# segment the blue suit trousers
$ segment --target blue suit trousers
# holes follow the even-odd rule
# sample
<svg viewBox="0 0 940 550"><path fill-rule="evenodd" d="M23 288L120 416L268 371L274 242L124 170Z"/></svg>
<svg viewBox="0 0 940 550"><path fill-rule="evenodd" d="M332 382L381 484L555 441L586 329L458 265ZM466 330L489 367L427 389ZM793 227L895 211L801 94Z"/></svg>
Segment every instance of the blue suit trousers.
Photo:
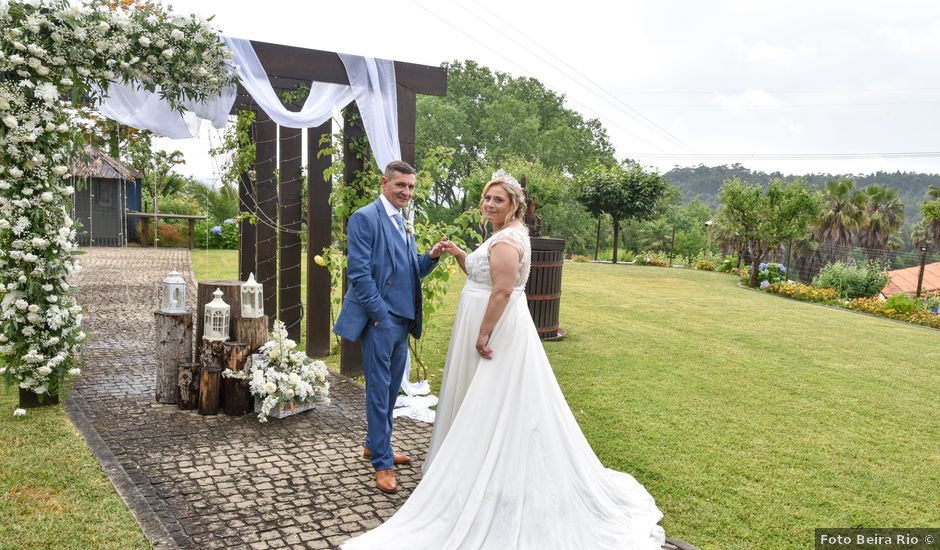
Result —
<svg viewBox="0 0 940 550"><path fill-rule="evenodd" d="M393 411L403 377L408 351L408 328L412 321L390 313L389 315L380 321L378 326L368 323L360 338L363 355L363 366L366 383L366 397L367 431L365 445L371 452L371 461L376 471L392 468L394 456L391 445Z"/></svg>

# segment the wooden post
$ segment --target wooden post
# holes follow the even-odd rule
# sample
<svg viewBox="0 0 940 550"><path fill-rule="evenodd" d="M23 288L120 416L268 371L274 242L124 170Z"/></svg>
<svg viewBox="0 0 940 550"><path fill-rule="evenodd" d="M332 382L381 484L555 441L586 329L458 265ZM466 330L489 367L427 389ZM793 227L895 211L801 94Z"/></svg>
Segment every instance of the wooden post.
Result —
<svg viewBox="0 0 940 550"><path fill-rule="evenodd" d="M343 146L344 168L344 179L347 184L354 181L358 174L366 170L363 160L356 156L354 149L351 145L352 141L365 136L365 132L358 107L353 103L346 107L344 111L344 142ZM348 377L359 376L363 374L361 345L357 342L350 341L344 338L341 342L340 357L340 366L341 374ZM348 277L345 269L343 275L343 285L342 292L344 296L348 288ZM346 226L349 220L343 220L343 232L346 233Z"/></svg>
<svg viewBox="0 0 940 550"><path fill-rule="evenodd" d="M201 373L199 387L199 415L214 415L218 413L221 393L221 371L225 362L225 349L224 342L204 340L201 358Z"/></svg>
<svg viewBox="0 0 940 550"><path fill-rule="evenodd" d="M329 120L317 128L309 129L307 135L308 150L307 193L307 297L305 317L306 330L305 351L311 357L328 355L330 351L331 337L331 317L330 313L332 285L330 274L328 270L313 263L314 256L321 254L323 249L332 243L332 211L329 199L333 183L324 179L323 172L331 167L331 155L319 155L320 151L331 144L320 144L321 136L332 133L332 122Z"/></svg>
<svg viewBox="0 0 940 550"><path fill-rule="evenodd" d="M178 405L181 410L191 410L198 408L199 394L199 386L201 371L199 362L179 362L179 398Z"/></svg>
<svg viewBox="0 0 940 550"><path fill-rule="evenodd" d="M205 305L213 300L213 292L218 288L223 292L222 300L231 307L229 332L230 336L234 333L235 319L241 316L241 281L198 281L196 311L197 315L196 338L199 347L196 351L197 357L201 357L201 347L203 342Z"/></svg>
<svg viewBox="0 0 940 550"><path fill-rule="evenodd" d="M249 380L236 378L222 377L222 384L222 407L225 414L232 416L240 416L249 412L253 406L249 388ZM251 354L247 344L243 342L225 342L226 368L236 373L243 373L246 367L246 363Z"/></svg>
<svg viewBox="0 0 940 550"><path fill-rule="evenodd" d="M194 247L194 239L195 223L195 219L188 219L189 239L189 248L191 251Z"/></svg>
<svg viewBox="0 0 940 550"><path fill-rule="evenodd" d="M923 281L924 276L927 257L927 246L923 244L920 248L922 254L918 277L917 289L916 294L916 298L920 298L922 293Z"/></svg>
<svg viewBox="0 0 940 550"><path fill-rule="evenodd" d="M149 218L145 217L141 217L140 220L141 229L140 242L141 247L149 247Z"/></svg>
<svg viewBox="0 0 940 550"><path fill-rule="evenodd" d="M268 319L266 315L259 318L237 318L234 335L236 341L245 343L248 349L247 354L254 353L259 348L268 341Z"/></svg>
<svg viewBox="0 0 940 550"><path fill-rule="evenodd" d="M286 326L289 338L299 342L301 338L301 323L303 315L303 306L301 298L301 251L302 209L301 184L302 152L302 130L280 127L280 147L278 199L279 232L278 245L278 317Z"/></svg>
<svg viewBox="0 0 940 550"><path fill-rule="evenodd" d="M255 125L256 147L256 175L255 189L257 222L255 226L256 244L256 264L255 279L263 286L264 300L264 313L269 316L269 329L273 327L273 322L277 315L277 282L278 274L277 259L278 191L278 184L276 172L277 164L277 125L262 111L258 111Z"/></svg>
<svg viewBox="0 0 940 550"><path fill-rule="evenodd" d="M180 314L171 314L158 311L154 313L156 342L155 356L157 361L156 370L156 393L155 397L157 403L174 404L179 401L179 363L192 361L192 335L193 324L192 315L188 313Z"/></svg>

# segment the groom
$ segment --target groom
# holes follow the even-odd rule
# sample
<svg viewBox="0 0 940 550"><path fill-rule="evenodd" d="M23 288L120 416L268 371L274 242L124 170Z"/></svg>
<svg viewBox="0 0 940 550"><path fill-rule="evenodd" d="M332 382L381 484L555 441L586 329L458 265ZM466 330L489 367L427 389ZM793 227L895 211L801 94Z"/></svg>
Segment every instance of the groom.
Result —
<svg viewBox="0 0 940 550"><path fill-rule="evenodd" d="M398 490L393 464L409 464L409 456L395 454L391 447L393 409L401 384L408 352L408 334L420 338L422 326L422 306L421 279L434 269L442 252L440 243L423 255L418 254L414 238L406 227L401 211L411 201L416 179L416 170L405 161L394 161L388 164L381 179L381 194L378 200L352 214L347 225L348 251L347 264L348 286L341 312L333 329L336 334L350 341L361 341L366 390L367 433L363 455L370 459L376 471L376 487L387 494Z"/></svg>

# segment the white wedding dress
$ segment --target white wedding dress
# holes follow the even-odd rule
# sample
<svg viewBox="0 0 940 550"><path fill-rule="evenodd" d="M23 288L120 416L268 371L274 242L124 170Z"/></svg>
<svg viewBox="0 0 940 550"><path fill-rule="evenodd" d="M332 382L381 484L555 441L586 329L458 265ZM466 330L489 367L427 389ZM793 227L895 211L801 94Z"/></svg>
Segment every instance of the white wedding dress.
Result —
<svg viewBox="0 0 940 550"><path fill-rule="evenodd" d="M524 289L532 259L526 228L509 227L494 234L466 258L468 280L460 298L447 357L434 430L422 480L398 512L384 524L341 545L344 550L428 550L661 549L665 535L658 523L662 516L651 495L632 476L605 468L594 454L576 422L560 390L528 310ZM493 359L481 359L474 347L492 287L488 258L489 247L498 242L508 242L520 251L521 264L512 296L489 341Z"/></svg>

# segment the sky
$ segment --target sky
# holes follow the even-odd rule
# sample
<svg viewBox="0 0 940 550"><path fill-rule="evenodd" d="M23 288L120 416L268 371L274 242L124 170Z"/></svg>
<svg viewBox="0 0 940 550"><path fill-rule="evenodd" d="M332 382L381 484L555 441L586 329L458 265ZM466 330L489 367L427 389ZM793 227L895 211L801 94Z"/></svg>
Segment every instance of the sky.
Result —
<svg viewBox="0 0 940 550"><path fill-rule="evenodd" d="M619 158L632 158L664 172L675 166L718 165L739 162L748 168L786 173L869 173L880 170L940 173L940 140L936 126L940 120L940 1L708 1L674 0L609 2L600 0L521 2L485 0L346 0L342 2L213 0L173 1L173 11L206 16L224 34L261 41L433 65L446 61L471 59L498 71L535 78L566 98L566 106L603 123ZM208 182L218 170L206 152L214 136L196 140L159 140L158 147L183 150L188 162L180 171Z"/></svg>

